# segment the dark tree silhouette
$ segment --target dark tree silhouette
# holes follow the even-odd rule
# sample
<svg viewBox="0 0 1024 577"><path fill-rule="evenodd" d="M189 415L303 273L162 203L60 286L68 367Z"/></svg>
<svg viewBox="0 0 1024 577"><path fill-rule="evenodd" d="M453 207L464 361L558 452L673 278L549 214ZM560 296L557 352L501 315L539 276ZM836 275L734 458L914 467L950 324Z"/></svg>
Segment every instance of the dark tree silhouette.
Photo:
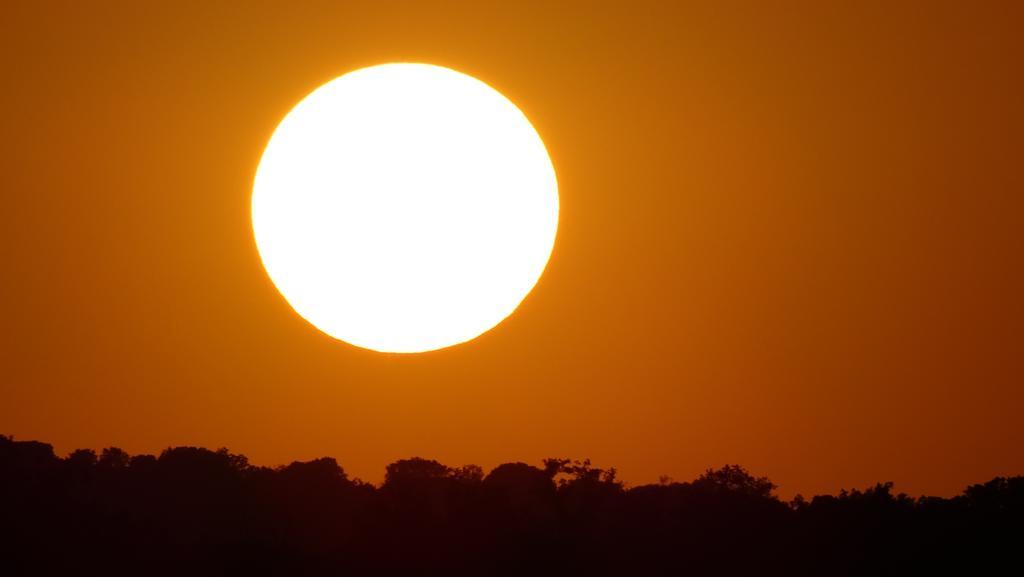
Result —
<svg viewBox="0 0 1024 577"><path fill-rule="evenodd" d="M853 575L1024 574L1024 477L996 478L949 499L895 494L891 483L783 503L775 494L775 484L734 464L708 470L692 482L673 482L665 477L659 484L627 487L617 479L615 468L597 468L587 460L547 459L538 467L523 463L502 463L486 474L477 466L452 467L415 457L390 464L380 488L350 477L332 457L271 468L252 466L243 455L194 447L170 447L159 455L129 455L120 449L78 450L61 459L48 444L0 436L0 575L446 575L643 575Z"/></svg>

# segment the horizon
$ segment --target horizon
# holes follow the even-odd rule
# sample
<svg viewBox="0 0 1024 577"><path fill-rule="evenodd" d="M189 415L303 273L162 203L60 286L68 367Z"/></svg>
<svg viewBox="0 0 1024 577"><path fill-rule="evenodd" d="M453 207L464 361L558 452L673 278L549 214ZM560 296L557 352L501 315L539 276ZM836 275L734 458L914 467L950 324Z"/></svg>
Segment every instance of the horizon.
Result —
<svg viewBox="0 0 1024 577"><path fill-rule="evenodd" d="M51 443L37 439L18 439L13 436L0 433L0 438L21 442L38 443L51 448L58 459L66 460L75 453L84 450L89 451L98 456L106 450L121 450L131 457L144 456L159 458L163 454L179 449L194 449L213 452L224 452L246 458L247 466L278 471L293 465L307 464L324 459L330 459L336 462L352 482L366 483L378 488L385 482L385 476L388 466L400 462L412 460L424 460L438 463L453 469L468 467L480 467L485 475L507 464L523 464L533 467L541 467L548 461L563 460L571 464L585 464L601 471L615 471L615 481L627 490L640 487L691 482L661 474L658 479L644 482L636 482L621 477L614 464L592 463L590 458L560 457L550 456L535 462L514 459L489 465L474 463L446 464L427 455L408 455L382 465L380 478L368 478L350 473L344 461L332 455L322 455L272 464L255 463L243 453L233 451L230 447L222 446L171 445L157 451L145 452L124 451L122 447L111 445L104 447L78 447L63 454L57 451ZM997 475L989 479L981 479L967 483L962 489L950 495L911 494L904 491L889 479L882 479L859 486L843 486L832 492L818 493L809 493L798 490L788 490L773 483L772 496L787 504L798 496L809 498L820 496L835 496L845 492L869 490L877 486L888 485L899 495L906 495L912 498L950 498L962 494L972 486L978 486L997 479L1015 478L1015 475ZM735 466L747 470L741 463L720 463L706 466L691 478L696 479L715 470ZM763 471L750 471L751 474L763 475L763 478L771 479L771 475Z"/></svg>
<svg viewBox="0 0 1024 577"><path fill-rule="evenodd" d="M105 574L137 575L141 566L153 575L408 575L624 575L821 575L934 574L941 571L999 573L1020 564L1021 515L1024 511L1024 475L972 485L953 498L894 494L891 482L829 495L780 500L773 482L736 464L710 469L691 481L625 487L614 471L567 459L546 459L541 467L508 462L486 473L477 466L451 467L433 460L410 458L388 464L385 481L378 486L351 479L332 457L271 469L250 465L242 455L193 447L170 448L159 455L129 455L121 450L77 451L65 459L57 458L48 444L0 438L0 494L8 497L0 509L0 549L6 570L28 574L66 574L103 563ZM115 563L97 551L118 551Z"/></svg>

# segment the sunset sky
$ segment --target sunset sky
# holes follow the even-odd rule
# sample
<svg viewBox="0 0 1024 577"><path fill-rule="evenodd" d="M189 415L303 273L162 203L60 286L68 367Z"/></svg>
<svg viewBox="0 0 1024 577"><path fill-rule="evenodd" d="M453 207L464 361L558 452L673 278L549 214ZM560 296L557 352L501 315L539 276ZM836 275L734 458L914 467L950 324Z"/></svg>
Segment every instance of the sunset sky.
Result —
<svg viewBox="0 0 1024 577"><path fill-rule="evenodd" d="M0 12L0 257L0 433L53 443L58 452L115 445L136 454L178 445L226 447L263 466L334 455L351 475L378 482L388 462L416 455L454 465L587 457L634 485L656 481L661 474L688 481L709 467L736 462L777 482L783 496L829 492L890 480L904 493L952 495L968 484L1024 471L1024 79L1023 3L1008 2L374 2L6 2ZM254 175L265 145L282 117L311 90L350 70L388 62L425 62L450 67L483 80L517 104L543 139L557 172L561 213L552 259L533 291L508 320L470 343L417 355L380 354L331 339L298 316L276 290L258 256L249 215Z"/></svg>

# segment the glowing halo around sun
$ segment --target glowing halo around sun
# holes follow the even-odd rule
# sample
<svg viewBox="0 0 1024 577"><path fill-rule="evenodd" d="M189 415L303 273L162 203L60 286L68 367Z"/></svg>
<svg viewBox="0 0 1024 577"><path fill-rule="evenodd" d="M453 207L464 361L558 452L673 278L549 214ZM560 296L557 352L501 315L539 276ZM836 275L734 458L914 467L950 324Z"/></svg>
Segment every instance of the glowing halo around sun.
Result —
<svg viewBox="0 0 1024 577"><path fill-rule="evenodd" d="M542 140L522 112L498 91L469 76L440 66L404 63L375 66L350 72L318 88L296 105L276 128L257 168L252 199L252 224L258 251L271 280L296 312L326 334L357 346L384 352L424 352L468 341L491 329L512 313L536 284L549 259L557 231L559 205L556 175Z"/></svg>

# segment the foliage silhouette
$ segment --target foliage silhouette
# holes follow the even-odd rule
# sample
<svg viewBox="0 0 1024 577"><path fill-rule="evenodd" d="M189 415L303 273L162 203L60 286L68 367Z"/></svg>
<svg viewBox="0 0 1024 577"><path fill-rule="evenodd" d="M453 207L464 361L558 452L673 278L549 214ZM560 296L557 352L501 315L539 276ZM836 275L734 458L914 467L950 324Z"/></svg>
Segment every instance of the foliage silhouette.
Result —
<svg viewBox="0 0 1024 577"><path fill-rule="evenodd" d="M950 499L893 494L891 483L785 503L776 497L772 482L733 464L709 470L693 481L628 487L616 479L616 469L599 469L586 460L547 459L540 468L524 463L502 463L486 474L479 466L452 467L417 457L389 464L381 487L350 478L332 457L271 468L252 466L243 455L192 447L169 448L158 455L130 455L119 449L77 450L61 460L47 444L0 436L0 572L4 575L492 575L883 575L1024 573L1019 549L1024 541L1024 477L996 478Z"/></svg>

